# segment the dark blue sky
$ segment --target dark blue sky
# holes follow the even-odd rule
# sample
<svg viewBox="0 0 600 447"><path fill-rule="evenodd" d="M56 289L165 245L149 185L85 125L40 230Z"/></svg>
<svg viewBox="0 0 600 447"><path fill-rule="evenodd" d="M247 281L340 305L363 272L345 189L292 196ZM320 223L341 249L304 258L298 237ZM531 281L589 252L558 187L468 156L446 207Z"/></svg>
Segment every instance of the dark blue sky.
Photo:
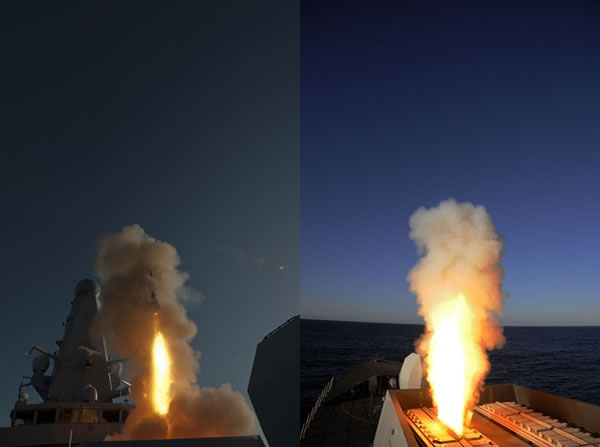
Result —
<svg viewBox="0 0 600 447"><path fill-rule="evenodd" d="M217 2L138 2L28 3L2 9L2 118L0 175L2 253L0 259L3 304L0 345L5 364L0 373L0 425L7 425L21 375L31 374L31 361L22 355L34 343L56 350L78 279L94 275L96 243L103 235L137 222L151 235L174 245L181 255L183 270L190 273L189 285L204 295L204 302L189 312L199 329L192 345L202 353L199 384L212 386L227 382L245 394L256 346L266 334L298 312L299 157L298 82L298 9L293 2L268 1L257 3ZM216 247L227 247L233 255L225 256ZM262 267L252 260L265 257Z"/></svg>
<svg viewBox="0 0 600 447"><path fill-rule="evenodd" d="M416 249L408 237L408 217L420 206L433 206L448 197L485 205L506 241L504 289L511 294L505 305L504 324L596 325L600 323L599 265L600 174L600 4L593 2L374 2L346 2L343 6L308 0L301 7L301 308L303 316L363 321L420 322L414 298L404 278L417 259Z"/></svg>

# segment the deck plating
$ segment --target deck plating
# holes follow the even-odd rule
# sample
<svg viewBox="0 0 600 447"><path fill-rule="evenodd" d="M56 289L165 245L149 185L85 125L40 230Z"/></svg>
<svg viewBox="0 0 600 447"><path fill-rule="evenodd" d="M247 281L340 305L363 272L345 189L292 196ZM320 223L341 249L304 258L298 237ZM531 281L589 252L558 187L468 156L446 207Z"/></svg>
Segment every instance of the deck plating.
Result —
<svg viewBox="0 0 600 447"><path fill-rule="evenodd" d="M458 436L438 419L435 410L430 408L418 408L405 411L408 422L420 441L427 447L437 447L441 445L445 447L468 447L497 446L488 438L478 431L467 427L462 436Z"/></svg>
<svg viewBox="0 0 600 447"><path fill-rule="evenodd" d="M570 426L566 423L552 418L525 406L512 402L495 402L474 407L476 412L499 425L514 435L537 447L600 447L600 438L578 428ZM421 444L427 447L462 447L499 446L495 442L473 428L465 428L463 435L459 437L438 420L434 409L428 408L419 408L406 411L407 420Z"/></svg>
<svg viewBox="0 0 600 447"><path fill-rule="evenodd" d="M474 407L476 412L493 421L534 445L538 447L595 447L600 446L600 438L595 436L576 427L569 427L567 423L552 418L525 406L512 402L495 402Z"/></svg>

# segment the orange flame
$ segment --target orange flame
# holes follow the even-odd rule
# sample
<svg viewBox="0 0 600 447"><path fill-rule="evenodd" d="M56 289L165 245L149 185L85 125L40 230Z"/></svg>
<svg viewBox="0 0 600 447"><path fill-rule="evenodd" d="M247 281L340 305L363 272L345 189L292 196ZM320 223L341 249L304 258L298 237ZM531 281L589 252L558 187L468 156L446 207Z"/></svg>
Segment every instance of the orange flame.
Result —
<svg viewBox="0 0 600 447"><path fill-rule="evenodd" d="M487 362L479 344L476 334L472 330L477 324L474 312L470 307L469 301L460 293L456 298L446 301L445 305L439 307L432 316L430 327L431 333L427 353L427 377L431 387L433 399L438 410L438 418L458 435L463 433L465 418L477 389L480 379L487 369Z"/></svg>
<svg viewBox="0 0 600 447"><path fill-rule="evenodd" d="M500 262L503 252L503 238L497 232L489 214L483 206L476 206L468 202L458 203L451 199L440 202L439 206L427 209L419 208L410 218L410 238L415 241L421 258L408 274L411 289L417 296L419 314L423 316L426 324L426 333L417 343L417 351L424 357L433 400L438 410L438 416L445 424L459 435L463 433L467 416L478 400L481 388L490 367L486 352L502 346L504 339L497 317L501 314L503 299L502 287L503 271Z"/></svg>
<svg viewBox="0 0 600 447"><path fill-rule="evenodd" d="M152 383L152 401L154 409L158 414L165 415L168 411L170 400L169 395L169 391L172 381L170 370L171 366L171 362L164 338L160 331L156 331L153 344L152 354L153 360Z"/></svg>

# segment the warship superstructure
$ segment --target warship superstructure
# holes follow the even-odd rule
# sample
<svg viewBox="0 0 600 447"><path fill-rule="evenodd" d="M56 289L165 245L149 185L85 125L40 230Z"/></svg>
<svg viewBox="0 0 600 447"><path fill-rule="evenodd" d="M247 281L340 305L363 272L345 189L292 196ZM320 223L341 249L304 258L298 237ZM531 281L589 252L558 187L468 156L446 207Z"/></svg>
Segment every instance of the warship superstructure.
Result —
<svg viewBox="0 0 600 447"><path fill-rule="evenodd" d="M101 308L100 286L91 279L84 279L76 285L70 312L66 319L63 339L56 342L58 349L54 351L35 344L24 355L32 358L32 375L22 377L17 393L17 399L10 414L10 427L0 427L0 447L64 447L81 446L90 447L104 445L108 435L121 431L122 426L134 406L128 403L127 396L131 391L131 385L120 377L125 359L111 359L103 336L94 336L90 330L95 316ZM299 343L299 316L294 316L272 331L258 344L248 390L264 433L271 447L286 447L298 440L298 395L289 392L282 398L282 392L293 382L298 383L299 365L298 351L288 348ZM263 439L258 434L242 436L177 439L111 441L108 445L119 447L186 447L190 446L223 447L265 447ZM153 291L149 304L156 313L161 309ZM33 390L39 395L41 402L32 403L29 394Z"/></svg>
<svg viewBox="0 0 600 447"><path fill-rule="evenodd" d="M337 381L334 377L327 383L305 421L300 434L300 447L541 447L600 447L600 406L579 401L513 384L487 386L483 388L478 402L463 434L458 436L438 419L425 378L420 356L413 352L401 363L382 360L371 360L358 365Z"/></svg>
<svg viewBox="0 0 600 447"><path fill-rule="evenodd" d="M100 288L94 280L84 279L77 284L70 312L66 319L63 339L56 341L57 352L34 344L25 355L32 358L32 376L23 376L18 391L18 397L10 414L11 426L0 428L0 437L3 447L52 446L65 446L78 444L85 441L102 440L111 433L118 432L132 407L126 402L115 402L116 399L130 393L130 384L121 379L123 359L109 359L104 338L91 336L90 329L93 319L100 307ZM29 403L29 392L32 388L43 400L39 403Z"/></svg>

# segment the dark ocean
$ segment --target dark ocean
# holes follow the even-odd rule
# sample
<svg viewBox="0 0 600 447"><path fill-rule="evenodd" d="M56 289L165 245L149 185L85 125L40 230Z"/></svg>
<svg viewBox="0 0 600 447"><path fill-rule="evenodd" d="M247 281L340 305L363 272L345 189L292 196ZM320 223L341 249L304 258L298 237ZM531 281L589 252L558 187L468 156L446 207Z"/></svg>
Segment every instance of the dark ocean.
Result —
<svg viewBox="0 0 600 447"><path fill-rule="evenodd" d="M600 405L600 326L594 327L504 327L506 342L502 349L490 352L491 369L485 384L514 383L595 404ZM323 387L332 376L339 378L354 366L363 361L378 358L401 362L407 355L414 351L414 341L423 333L423 326L417 325L345 322L314 320L301 320L301 421L305 419Z"/></svg>

